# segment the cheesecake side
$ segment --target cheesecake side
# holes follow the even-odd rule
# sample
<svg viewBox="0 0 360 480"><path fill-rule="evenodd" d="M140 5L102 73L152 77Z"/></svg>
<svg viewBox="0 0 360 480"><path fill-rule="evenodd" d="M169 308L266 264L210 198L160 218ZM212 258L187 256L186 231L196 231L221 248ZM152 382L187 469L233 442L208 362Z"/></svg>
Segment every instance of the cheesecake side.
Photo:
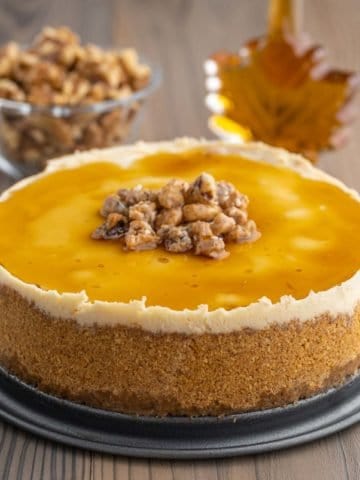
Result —
<svg viewBox="0 0 360 480"><path fill-rule="evenodd" d="M0 287L0 363L20 378L46 392L95 407L134 414L160 415L217 415L262 409L285 405L343 383L349 375L355 374L360 365L360 303L352 315L323 315L301 323L295 319L285 325L275 324L260 330L247 329L225 334L186 335L177 333L155 334L141 329L121 326L82 326L72 319L55 318L39 309L16 292L6 287Z"/></svg>

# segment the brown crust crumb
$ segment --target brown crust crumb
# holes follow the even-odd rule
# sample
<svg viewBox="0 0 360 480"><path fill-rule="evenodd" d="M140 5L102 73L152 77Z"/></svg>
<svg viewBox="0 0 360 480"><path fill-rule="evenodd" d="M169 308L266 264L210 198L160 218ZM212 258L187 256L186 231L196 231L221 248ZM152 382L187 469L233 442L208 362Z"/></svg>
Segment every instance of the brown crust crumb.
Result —
<svg viewBox="0 0 360 480"><path fill-rule="evenodd" d="M248 198L237 190L232 184L224 181L218 182L209 173L203 173L190 184L180 179L172 179L158 191L148 190L139 185L131 189L122 189L106 198L100 212L106 221L91 234L93 239L122 239L126 250L143 250L154 249L161 245L169 252L182 253L191 251L195 254L215 259L224 259L230 254L226 250L226 243L248 243L257 240L260 236L254 221L248 219Z"/></svg>

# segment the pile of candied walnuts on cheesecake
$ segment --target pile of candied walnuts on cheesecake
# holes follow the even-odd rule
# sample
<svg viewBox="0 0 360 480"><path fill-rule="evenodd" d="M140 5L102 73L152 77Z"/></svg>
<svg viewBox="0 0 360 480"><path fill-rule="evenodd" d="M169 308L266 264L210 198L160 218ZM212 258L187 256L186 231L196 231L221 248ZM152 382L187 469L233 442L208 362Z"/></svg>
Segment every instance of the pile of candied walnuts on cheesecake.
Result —
<svg viewBox="0 0 360 480"><path fill-rule="evenodd" d="M203 173L191 183L178 179L172 179L158 190L146 189L139 185L131 189L122 189L106 198L100 211L105 220L92 234L92 239L121 240L124 249L132 251L154 249L161 246L168 252L179 253L191 252L214 259L224 259L230 254L226 249L226 243L250 243L258 239L260 234L254 221L248 218L248 197L240 192L230 183L223 181L216 182L213 176L207 173Z"/></svg>

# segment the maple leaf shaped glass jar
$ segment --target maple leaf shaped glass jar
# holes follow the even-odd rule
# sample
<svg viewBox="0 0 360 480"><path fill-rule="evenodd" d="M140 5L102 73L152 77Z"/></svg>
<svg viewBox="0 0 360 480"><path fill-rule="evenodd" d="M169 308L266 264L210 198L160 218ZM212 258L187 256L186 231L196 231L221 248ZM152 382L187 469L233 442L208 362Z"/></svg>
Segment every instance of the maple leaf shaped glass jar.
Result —
<svg viewBox="0 0 360 480"><path fill-rule="evenodd" d="M299 0L271 0L269 11L269 29L268 34L250 41L236 53L222 52L215 53L205 63L206 83L207 91L206 104L212 113L209 119L209 128L220 137L233 141L258 140L304 154L310 160L315 161L320 151L341 146L347 138L348 126L354 116L352 100L360 77L353 73L329 68L325 62L325 53L322 47L313 45L305 34L301 33L299 28L302 5Z"/></svg>

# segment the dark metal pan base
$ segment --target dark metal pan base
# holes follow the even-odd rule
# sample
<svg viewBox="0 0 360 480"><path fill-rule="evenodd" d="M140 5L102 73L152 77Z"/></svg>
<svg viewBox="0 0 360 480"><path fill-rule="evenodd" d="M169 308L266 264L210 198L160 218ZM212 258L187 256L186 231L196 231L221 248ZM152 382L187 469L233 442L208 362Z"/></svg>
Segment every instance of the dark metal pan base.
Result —
<svg viewBox="0 0 360 480"><path fill-rule="evenodd" d="M132 416L91 408L42 393L35 388L25 384L15 377L0 368L0 417L16 426L46 438L72 446L108 453L140 457L186 459L225 457L265 452L297 445L320 438L345 428L360 420L360 376L355 377L339 389L334 389L322 394L286 407L222 417L200 417L196 418L176 417L157 418Z"/></svg>

